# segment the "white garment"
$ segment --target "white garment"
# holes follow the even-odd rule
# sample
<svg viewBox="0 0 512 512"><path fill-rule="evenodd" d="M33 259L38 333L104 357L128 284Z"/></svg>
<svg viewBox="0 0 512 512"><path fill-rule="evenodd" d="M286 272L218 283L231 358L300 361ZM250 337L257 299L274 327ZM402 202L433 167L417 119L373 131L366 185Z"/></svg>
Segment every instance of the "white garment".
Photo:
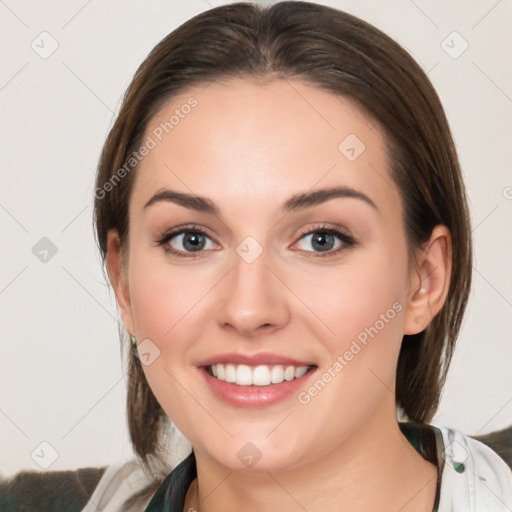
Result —
<svg viewBox="0 0 512 512"><path fill-rule="evenodd" d="M128 462L115 464L108 466L87 504L82 510L82 512L141 512L141 510L129 509L123 508L123 503L131 496L135 494L147 485L150 480L143 471L141 466L137 461L133 460Z"/></svg>
<svg viewBox="0 0 512 512"><path fill-rule="evenodd" d="M440 502L438 512L512 512L512 471L499 455L485 444L448 427L436 427L442 432L445 449L443 455L445 462L441 484ZM464 464L465 470L459 473L453 467L459 463Z"/></svg>
<svg viewBox="0 0 512 512"><path fill-rule="evenodd" d="M443 458L445 462L442 476L440 498L438 512L512 512L512 471L498 454L483 443L448 427L436 427L442 432L444 445ZM120 508L126 499L147 485L151 479L143 472L139 462L130 461L123 464L115 464L108 467L88 503L82 512L141 512L145 509L129 510ZM179 458L174 461L173 467L190 452L182 449ZM461 462L465 469L459 473Z"/></svg>
<svg viewBox="0 0 512 512"><path fill-rule="evenodd" d="M153 478L145 472L141 463L134 459L127 462L119 462L108 466L106 470L82 512L143 512L150 500L149 498L144 507L133 507L129 509L122 506L124 502L151 483ZM191 445L176 427L169 421L161 439L161 444L168 447L167 452L162 454L168 465L167 473L161 475L161 481L176 466L191 453Z"/></svg>

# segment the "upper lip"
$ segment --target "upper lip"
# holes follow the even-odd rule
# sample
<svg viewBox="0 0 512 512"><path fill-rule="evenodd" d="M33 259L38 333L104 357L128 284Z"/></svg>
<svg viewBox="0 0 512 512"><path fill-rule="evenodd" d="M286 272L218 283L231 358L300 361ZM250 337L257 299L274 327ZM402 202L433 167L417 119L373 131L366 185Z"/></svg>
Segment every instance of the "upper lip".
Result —
<svg viewBox="0 0 512 512"><path fill-rule="evenodd" d="M214 355L197 363L197 367L211 366L217 364L233 364L235 365L242 364L250 366L267 365L284 365L300 367L301 366L313 366L314 363L307 361L302 361L281 355L272 353L265 352L265 353L246 354L240 353L227 353Z"/></svg>

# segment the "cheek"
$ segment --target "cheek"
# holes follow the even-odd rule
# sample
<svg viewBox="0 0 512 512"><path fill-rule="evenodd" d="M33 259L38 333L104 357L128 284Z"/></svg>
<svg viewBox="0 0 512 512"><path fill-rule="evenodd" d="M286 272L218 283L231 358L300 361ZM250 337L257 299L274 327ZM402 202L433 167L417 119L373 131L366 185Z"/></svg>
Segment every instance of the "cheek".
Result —
<svg viewBox="0 0 512 512"><path fill-rule="evenodd" d="M401 312L405 306L404 302L407 279L407 261L405 249L399 253L392 250L385 250L354 254L353 260L331 269L319 268L308 275L298 275L290 276L290 282L294 282L297 296L301 297L313 316L317 318L316 327L317 333L324 332L323 339L329 342L333 349L342 350L355 338L364 339L368 329L375 335L375 328L391 343L401 340L402 320Z"/></svg>
<svg viewBox="0 0 512 512"><path fill-rule="evenodd" d="M150 340L150 352L157 355L149 364L143 364L144 373L151 389L169 417L180 420L184 416L183 411L187 411L185 424L178 422L181 428L188 432L187 425L199 414L198 422L204 420L190 402L190 396L182 385L196 376L190 374L190 349L194 341L200 338L205 324L199 317L208 306L208 295L215 281L211 275L196 268L182 266L179 270L173 269L160 257L133 253L130 263L130 288L131 304L136 334L139 343L144 340Z"/></svg>
<svg viewBox="0 0 512 512"><path fill-rule="evenodd" d="M390 401L394 400L392 391L396 373L396 365L403 334L404 288L406 281L406 258L395 257L391 252L387 256L383 252L377 257L359 259L357 265L348 265L324 276L319 274L299 291L318 319L309 323L326 350L327 356L315 382L309 387L302 390L299 399L300 404L314 407L320 419L325 421L324 414L336 425L347 422L347 411L350 411L351 421L357 421L374 409L384 400ZM309 286L314 281L316 286Z"/></svg>
<svg viewBox="0 0 512 512"><path fill-rule="evenodd" d="M132 312L136 329L139 336L152 339L157 344L161 344L172 338L174 331L180 322L194 314L195 307L208 292L211 287L209 276L195 268L183 266L180 270L171 269L162 257L150 257L143 255L134 254L130 264L130 293Z"/></svg>

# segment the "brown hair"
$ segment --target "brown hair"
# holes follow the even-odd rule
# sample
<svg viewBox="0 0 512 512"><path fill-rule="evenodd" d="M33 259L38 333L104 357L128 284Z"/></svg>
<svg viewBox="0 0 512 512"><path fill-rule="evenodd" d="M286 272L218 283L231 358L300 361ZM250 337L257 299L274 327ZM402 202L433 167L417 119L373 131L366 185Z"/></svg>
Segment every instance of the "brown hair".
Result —
<svg viewBox="0 0 512 512"><path fill-rule="evenodd" d="M332 93L353 99L365 113L377 122L386 137L392 176L400 191L404 208L404 222L409 249L418 247L428 240L435 224L448 226L453 238L453 263L451 281L446 301L442 309L423 332L403 339L397 367L396 398L410 419L422 422L430 420L436 411L469 294L472 266L471 232L465 190L453 141L441 103L427 76L405 50L381 31L355 17L333 8L305 2L282 2L266 7L244 2L213 8L194 17L165 37L151 52L138 69L125 95L118 117L107 138L98 168L95 207L95 222L99 247L105 264L108 230L118 230L122 247L126 245L129 226L128 206L136 165L120 177L119 171L141 144L148 122L169 99L189 86L226 78L299 79ZM163 426L165 415L145 379L140 362L136 357L129 357L128 420L131 439L136 452L145 464L152 457L158 458L158 442Z"/></svg>

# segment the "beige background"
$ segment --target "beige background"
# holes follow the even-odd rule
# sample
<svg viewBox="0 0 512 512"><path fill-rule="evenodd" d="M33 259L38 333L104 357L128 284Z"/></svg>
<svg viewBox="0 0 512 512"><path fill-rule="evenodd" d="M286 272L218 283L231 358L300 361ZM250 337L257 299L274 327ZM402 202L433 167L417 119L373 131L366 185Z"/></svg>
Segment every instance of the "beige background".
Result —
<svg viewBox="0 0 512 512"><path fill-rule="evenodd" d="M95 169L99 152L122 95L139 63L160 39L188 18L221 2L201 0L169 1L76 0L64 2L0 0L0 26L3 39L0 68L1 144L0 232L1 238L0 291L1 356L0 361L0 472L10 474L21 469L61 469L108 464L131 456L125 421L125 379L120 360L115 303L103 279L92 231L92 203ZM456 139L470 196L475 243L474 287L462 334L436 421L470 434L488 432L512 423L512 244L511 240L512 200L512 80L510 28L512 24L512 2L508 0L453 1L400 0L386 1L333 1L323 3L351 12L376 25L406 47L428 72L442 99ZM45 236L58 251L42 263L31 250Z"/></svg>

